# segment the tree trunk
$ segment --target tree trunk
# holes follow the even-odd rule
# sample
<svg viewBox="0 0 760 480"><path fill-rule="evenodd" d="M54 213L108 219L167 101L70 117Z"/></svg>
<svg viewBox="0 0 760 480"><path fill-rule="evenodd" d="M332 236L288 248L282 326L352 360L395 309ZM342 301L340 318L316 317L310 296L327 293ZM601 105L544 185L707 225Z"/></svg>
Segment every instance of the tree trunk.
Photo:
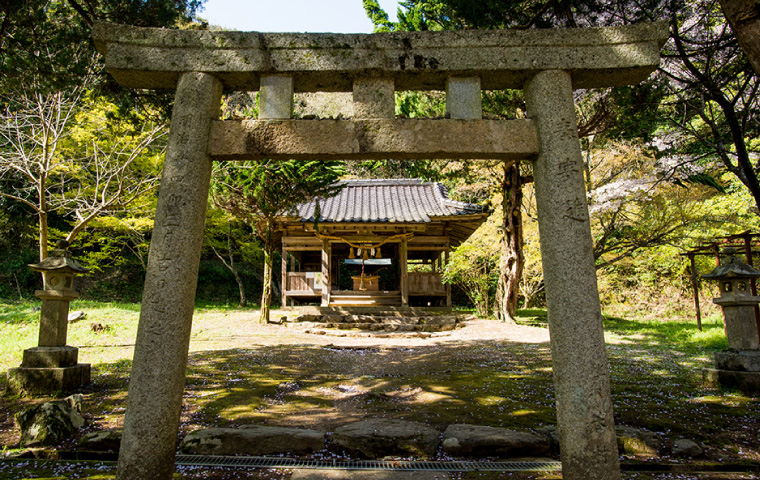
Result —
<svg viewBox="0 0 760 480"><path fill-rule="evenodd" d="M39 222L39 255L40 261L44 260L48 255L48 231L47 212L42 210L38 212Z"/></svg>
<svg viewBox="0 0 760 480"><path fill-rule="evenodd" d="M720 0L722 10L732 29L737 38L739 44L756 74L760 77L760 1L756 0Z"/></svg>
<svg viewBox="0 0 760 480"><path fill-rule="evenodd" d="M227 229L227 250L229 257L229 262L221 255L213 245L209 245L216 256L233 275L237 283L239 290L239 307L243 307L247 306L247 299L243 282L238 270L234 262L232 239L230 228Z"/></svg>
<svg viewBox="0 0 760 480"><path fill-rule="evenodd" d="M499 276L496 299L496 316L503 321L514 322L516 315L520 283L524 264L523 249L522 219L521 215L522 196L519 160L511 163L504 162L503 168L502 195L503 193L502 206L503 217L500 260L499 265Z"/></svg>
<svg viewBox="0 0 760 480"><path fill-rule="evenodd" d="M272 282L273 262L273 245L271 235L273 226L267 223L264 241L264 275L262 289L261 307L259 319L260 323L268 323L270 316L270 308L272 291L271 286Z"/></svg>
<svg viewBox="0 0 760 480"><path fill-rule="evenodd" d="M239 304L238 306L242 308L247 306L247 299L243 282L236 267L232 267L235 268L231 270L236 281L238 285L239 291Z"/></svg>

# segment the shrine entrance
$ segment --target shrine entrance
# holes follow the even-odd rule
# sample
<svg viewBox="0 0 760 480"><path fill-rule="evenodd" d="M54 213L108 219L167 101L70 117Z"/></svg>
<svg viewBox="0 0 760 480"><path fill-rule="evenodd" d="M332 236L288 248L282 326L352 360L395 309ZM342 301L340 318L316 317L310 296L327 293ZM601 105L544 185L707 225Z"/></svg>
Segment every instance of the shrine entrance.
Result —
<svg viewBox="0 0 760 480"><path fill-rule="evenodd" d="M423 182L418 179L343 180L342 190L335 196L306 203L297 207L297 214L279 218L277 223L282 251L282 306L316 303L322 306L451 306L451 286L443 284L441 275L451 248L461 245L487 218L491 211L483 206L450 200L443 185L433 182Z"/></svg>
<svg viewBox="0 0 760 480"><path fill-rule="evenodd" d="M127 88L175 90L175 100L150 252L130 383L117 479L168 479L172 476L212 160L258 159L380 159L389 158L526 159L533 162L543 268L545 279L563 478L573 480L618 479L620 475L602 323L573 96L573 89L621 86L641 82L659 65L659 50L669 35L665 24L641 24L622 27L566 30L401 32L377 34L276 34L155 29L96 23L93 38L115 80ZM352 91L354 114L350 119L292 120L293 92ZM447 119L395 118L394 92L405 90L437 90L446 91ZM482 119L481 90L525 89L527 119ZM222 90L260 91L259 119L219 121Z"/></svg>

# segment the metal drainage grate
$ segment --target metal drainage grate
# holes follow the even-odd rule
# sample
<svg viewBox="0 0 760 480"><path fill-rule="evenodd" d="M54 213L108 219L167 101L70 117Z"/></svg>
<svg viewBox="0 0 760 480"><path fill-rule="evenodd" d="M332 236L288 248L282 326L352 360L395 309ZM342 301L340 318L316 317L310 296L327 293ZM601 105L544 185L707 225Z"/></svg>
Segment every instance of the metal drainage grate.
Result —
<svg viewBox="0 0 760 480"><path fill-rule="evenodd" d="M502 461L498 462L470 461L377 461L373 460L359 461L315 460L306 460L278 457L228 456L177 455L176 464L183 466L192 466L246 468L268 468L272 469L283 468L313 469L360 470L423 471L454 472L489 471L508 472L545 471L561 471L561 463L557 461Z"/></svg>

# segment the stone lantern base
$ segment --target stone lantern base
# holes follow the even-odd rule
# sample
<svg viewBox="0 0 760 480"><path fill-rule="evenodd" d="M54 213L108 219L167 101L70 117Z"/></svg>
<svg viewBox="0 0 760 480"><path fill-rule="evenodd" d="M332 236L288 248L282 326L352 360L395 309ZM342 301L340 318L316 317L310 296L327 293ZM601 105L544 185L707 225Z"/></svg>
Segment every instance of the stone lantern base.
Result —
<svg viewBox="0 0 760 480"><path fill-rule="evenodd" d="M747 394L755 394L760 393L760 350L739 350L737 351L725 351L714 354L715 368L707 368L703 370L703 380L706 385L712 387L718 387L735 388Z"/></svg>
<svg viewBox="0 0 760 480"><path fill-rule="evenodd" d="M70 346L57 346L55 347L35 347L25 350L21 367L9 369L7 373L6 393L31 395L73 391L90 382L90 364L78 364L78 349Z"/></svg>

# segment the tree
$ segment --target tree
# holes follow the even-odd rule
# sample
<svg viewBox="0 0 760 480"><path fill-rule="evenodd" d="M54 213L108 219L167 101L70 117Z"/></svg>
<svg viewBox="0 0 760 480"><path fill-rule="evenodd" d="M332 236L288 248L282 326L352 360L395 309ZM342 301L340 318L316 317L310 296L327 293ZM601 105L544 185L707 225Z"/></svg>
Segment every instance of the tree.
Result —
<svg viewBox="0 0 760 480"><path fill-rule="evenodd" d="M0 6L0 91L4 93L19 88L50 92L70 88L80 83L82 76L95 72L98 78L98 84L104 87L102 92L124 92L108 79L101 58L95 54L90 35L90 26L97 20L148 27L175 27L188 24L194 20L197 11L205 0L160 0L147 2L142 0L26 0L3 2Z"/></svg>
<svg viewBox="0 0 760 480"><path fill-rule="evenodd" d="M754 197L756 205L760 211L760 183L757 176L759 145L755 140L760 134L760 102L757 95L760 90L760 78L752 71L735 38L731 33L716 3L703 0L692 4L679 15L674 15L671 22L672 44L664 54L666 60L662 69L672 100L662 109L670 123L662 129L660 138L661 156L667 156L678 161L679 166L689 163L709 164L715 169L731 172L741 181Z"/></svg>
<svg viewBox="0 0 760 480"><path fill-rule="evenodd" d="M147 26L172 26L192 20L203 0L163 0L154 2L106 0L96 2L71 0L31 0L23 2L9 1L0 6L0 100L3 104L0 123L0 196L22 203L34 211L38 219L40 259L47 255L49 215L60 215L73 223L67 239L72 240L97 216L117 211L154 186L155 165L144 172L145 148L163 136L163 128L156 123L146 121L148 115L168 119L165 97L148 98L147 108L138 107L135 98L108 79L101 58L93 49L89 26L97 19ZM86 142L77 116L99 101L99 93L113 99L102 121L87 124L95 130ZM118 123L119 132L108 132L107 123ZM157 114L158 110L150 105L163 107L164 115ZM132 122L132 131L123 123L125 119Z"/></svg>
<svg viewBox="0 0 760 480"><path fill-rule="evenodd" d="M108 115L116 106L95 102L82 87L50 93L31 92L21 97L3 97L5 108L0 114L0 183L11 183L15 188L0 188L0 196L20 202L32 209L38 217L39 251L40 260L47 256L49 230L48 223L50 214L54 212L71 222L71 228L65 239L71 244L80 232L95 218L104 214L126 210L133 201L154 188L157 181L157 165L163 146L157 141L165 135L165 127L145 122L137 131L128 123L108 120Z"/></svg>
<svg viewBox="0 0 760 480"><path fill-rule="evenodd" d="M230 213L216 209L209 209L207 213L205 240L206 247L210 248L219 261L231 272L238 286L239 296L238 307L246 307L248 303L243 279L239 267L239 262L251 254L250 238L252 234L250 227L244 221L234 218Z"/></svg>
<svg viewBox="0 0 760 480"><path fill-rule="evenodd" d="M341 187L336 182L343 172L342 163L331 161L281 161L266 160L223 165L217 170L211 191L212 203L217 207L225 210L252 226L263 245L264 257L264 269L260 321L265 323L269 321L273 275L273 261L275 241L275 225L278 217L291 213L298 204L315 199L335 195Z"/></svg>
<svg viewBox="0 0 760 480"><path fill-rule="evenodd" d="M467 241L454 249L443 271L442 280L460 287L471 301L479 317L486 317L491 314L492 302L497 281L498 269L497 263L499 244L492 241L496 233L497 225L492 216L488 221L482 225Z"/></svg>
<svg viewBox="0 0 760 480"><path fill-rule="evenodd" d="M519 161L509 162L504 161L503 166L501 191L502 195L502 222L500 240L499 274L497 287L495 312L497 317L503 321L515 322L518 303L519 286L522 278L524 263L523 248L522 195L522 181Z"/></svg>

